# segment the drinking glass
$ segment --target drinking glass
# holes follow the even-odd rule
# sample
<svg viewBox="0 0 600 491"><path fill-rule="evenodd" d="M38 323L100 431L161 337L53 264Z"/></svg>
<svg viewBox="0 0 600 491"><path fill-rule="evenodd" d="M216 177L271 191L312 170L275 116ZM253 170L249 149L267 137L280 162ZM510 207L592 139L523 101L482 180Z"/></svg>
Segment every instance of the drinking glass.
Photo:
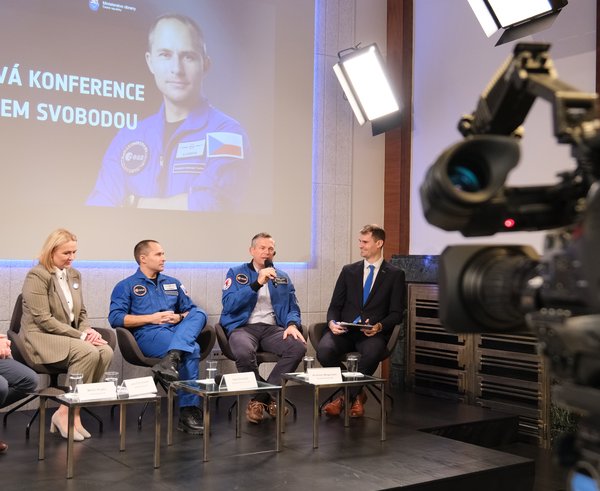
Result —
<svg viewBox="0 0 600 491"><path fill-rule="evenodd" d="M113 371L106 371L104 375L104 381L107 382L111 382L115 385L115 389L118 385L119 376L119 372Z"/></svg>
<svg viewBox="0 0 600 491"><path fill-rule="evenodd" d="M83 382L83 374L81 373L69 373L68 375L69 391L70 397L76 397L77 389L77 385Z"/></svg>
<svg viewBox="0 0 600 491"><path fill-rule="evenodd" d="M207 373L207 379L213 382L214 383L215 378L217 370L217 361L214 361L210 360L212 361L207 361L206 367Z"/></svg>
<svg viewBox="0 0 600 491"><path fill-rule="evenodd" d="M355 354L351 354L347 356L346 361L347 371L350 373L354 373L358 372L358 369L359 355Z"/></svg>
<svg viewBox="0 0 600 491"><path fill-rule="evenodd" d="M314 366L314 360L315 360L313 356L305 356L303 359L303 363L304 373L307 373L309 368L313 368Z"/></svg>

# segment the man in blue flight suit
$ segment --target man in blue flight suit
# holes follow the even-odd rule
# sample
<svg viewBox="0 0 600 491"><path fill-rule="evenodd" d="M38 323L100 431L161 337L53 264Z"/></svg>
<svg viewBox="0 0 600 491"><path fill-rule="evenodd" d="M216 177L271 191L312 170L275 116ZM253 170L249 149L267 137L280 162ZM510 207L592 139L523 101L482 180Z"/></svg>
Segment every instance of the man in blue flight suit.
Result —
<svg viewBox="0 0 600 491"><path fill-rule="evenodd" d="M139 267L135 274L119 282L112 291L110 310L108 319L112 327L124 327L131 330L145 356L163 358L160 362L152 367L152 371L166 384L181 379L198 379L200 355L200 348L196 340L206 324L207 315L192 302L181 283L175 278L162 274L165 262L165 253L160 244L153 240L143 240L134 247L134 256ZM203 429L198 396L188 393L180 392L178 397L180 409L178 429L191 434L200 434Z"/></svg>
<svg viewBox="0 0 600 491"><path fill-rule="evenodd" d="M222 292L222 301L223 307L220 322L228 334L230 347L236 359L237 372L255 372L258 381L260 377L255 353L259 349L277 354L280 358L268 377L267 382L276 385L280 384L282 374L295 371L306 351L306 342L300 330L301 323L300 312L295 293L295 289L288 275L273 266L272 261L275 254L275 243L270 234L260 233L253 237L250 248L251 262L229 269ZM247 406L246 415L249 422L257 424L262 421L265 409L270 416L275 417L277 412L276 403L270 394L262 392L256 394Z"/></svg>
<svg viewBox="0 0 600 491"><path fill-rule="evenodd" d="M204 211L240 211L244 205L243 198L249 174L248 163L248 137L237 121L211 106L202 95L202 81L210 65L201 29L191 18L177 14L166 14L158 17L149 33L149 44L146 61L150 71L154 76L157 87L163 95L163 103L158 113L140 122L136 129L124 128L118 133L105 154L95 187L87 200L86 205L115 207L124 206L144 208Z"/></svg>

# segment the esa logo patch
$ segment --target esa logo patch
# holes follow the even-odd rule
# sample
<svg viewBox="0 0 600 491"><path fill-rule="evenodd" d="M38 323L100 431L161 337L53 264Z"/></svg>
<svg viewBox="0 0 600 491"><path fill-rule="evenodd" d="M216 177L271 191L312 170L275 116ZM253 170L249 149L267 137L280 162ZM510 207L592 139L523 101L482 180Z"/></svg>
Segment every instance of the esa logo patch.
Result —
<svg viewBox="0 0 600 491"><path fill-rule="evenodd" d="M121 168L127 173L132 175L140 172L145 166L148 160L149 150L147 145L141 141L130 142L124 149L121 155Z"/></svg>
<svg viewBox="0 0 600 491"><path fill-rule="evenodd" d="M248 280L248 276L242 273L240 273L236 275L236 280L239 284L244 285L248 284L249 278Z"/></svg>
<svg viewBox="0 0 600 491"><path fill-rule="evenodd" d="M223 290L227 290L231 287L232 283L232 279L230 278L226 278L223 288Z"/></svg>
<svg viewBox="0 0 600 491"><path fill-rule="evenodd" d="M137 296L143 296L147 294L147 289L145 286L141 285L135 285L133 288L133 293Z"/></svg>

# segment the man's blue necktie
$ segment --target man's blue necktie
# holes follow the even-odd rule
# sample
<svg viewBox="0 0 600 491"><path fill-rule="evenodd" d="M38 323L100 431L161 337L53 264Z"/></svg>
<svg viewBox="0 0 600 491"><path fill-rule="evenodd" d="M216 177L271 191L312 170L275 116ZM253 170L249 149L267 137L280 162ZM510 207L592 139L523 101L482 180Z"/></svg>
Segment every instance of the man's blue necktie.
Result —
<svg viewBox="0 0 600 491"><path fill-rule="evenodd" d="M369 265L368 267L370 271L369 272L366 279L363 289L363 305L365 304L369 295L372 286L374 274L374 265Z"/></svg>

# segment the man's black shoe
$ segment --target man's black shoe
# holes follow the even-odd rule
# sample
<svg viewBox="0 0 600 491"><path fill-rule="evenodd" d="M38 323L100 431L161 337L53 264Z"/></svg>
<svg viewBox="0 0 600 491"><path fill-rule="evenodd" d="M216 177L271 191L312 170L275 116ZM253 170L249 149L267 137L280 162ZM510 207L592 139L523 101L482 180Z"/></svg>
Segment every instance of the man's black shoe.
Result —
<svg viewBox="0 0 600 491"><path fill-rule="evenodd" d="M193 406L180 407L180 414L177 429L186 433L195 435L199 435L203 433L202 411L197 407Z"/></svg>
<svg viewBox="0 0 600 491"><path fill-rule="evenodd" d="M177 350L170 350L167 354L161 361L152 367L153 373L164 383L168 385L172 382L179 380L179 374L178 370L181 357L181 352Z"/></svg>

